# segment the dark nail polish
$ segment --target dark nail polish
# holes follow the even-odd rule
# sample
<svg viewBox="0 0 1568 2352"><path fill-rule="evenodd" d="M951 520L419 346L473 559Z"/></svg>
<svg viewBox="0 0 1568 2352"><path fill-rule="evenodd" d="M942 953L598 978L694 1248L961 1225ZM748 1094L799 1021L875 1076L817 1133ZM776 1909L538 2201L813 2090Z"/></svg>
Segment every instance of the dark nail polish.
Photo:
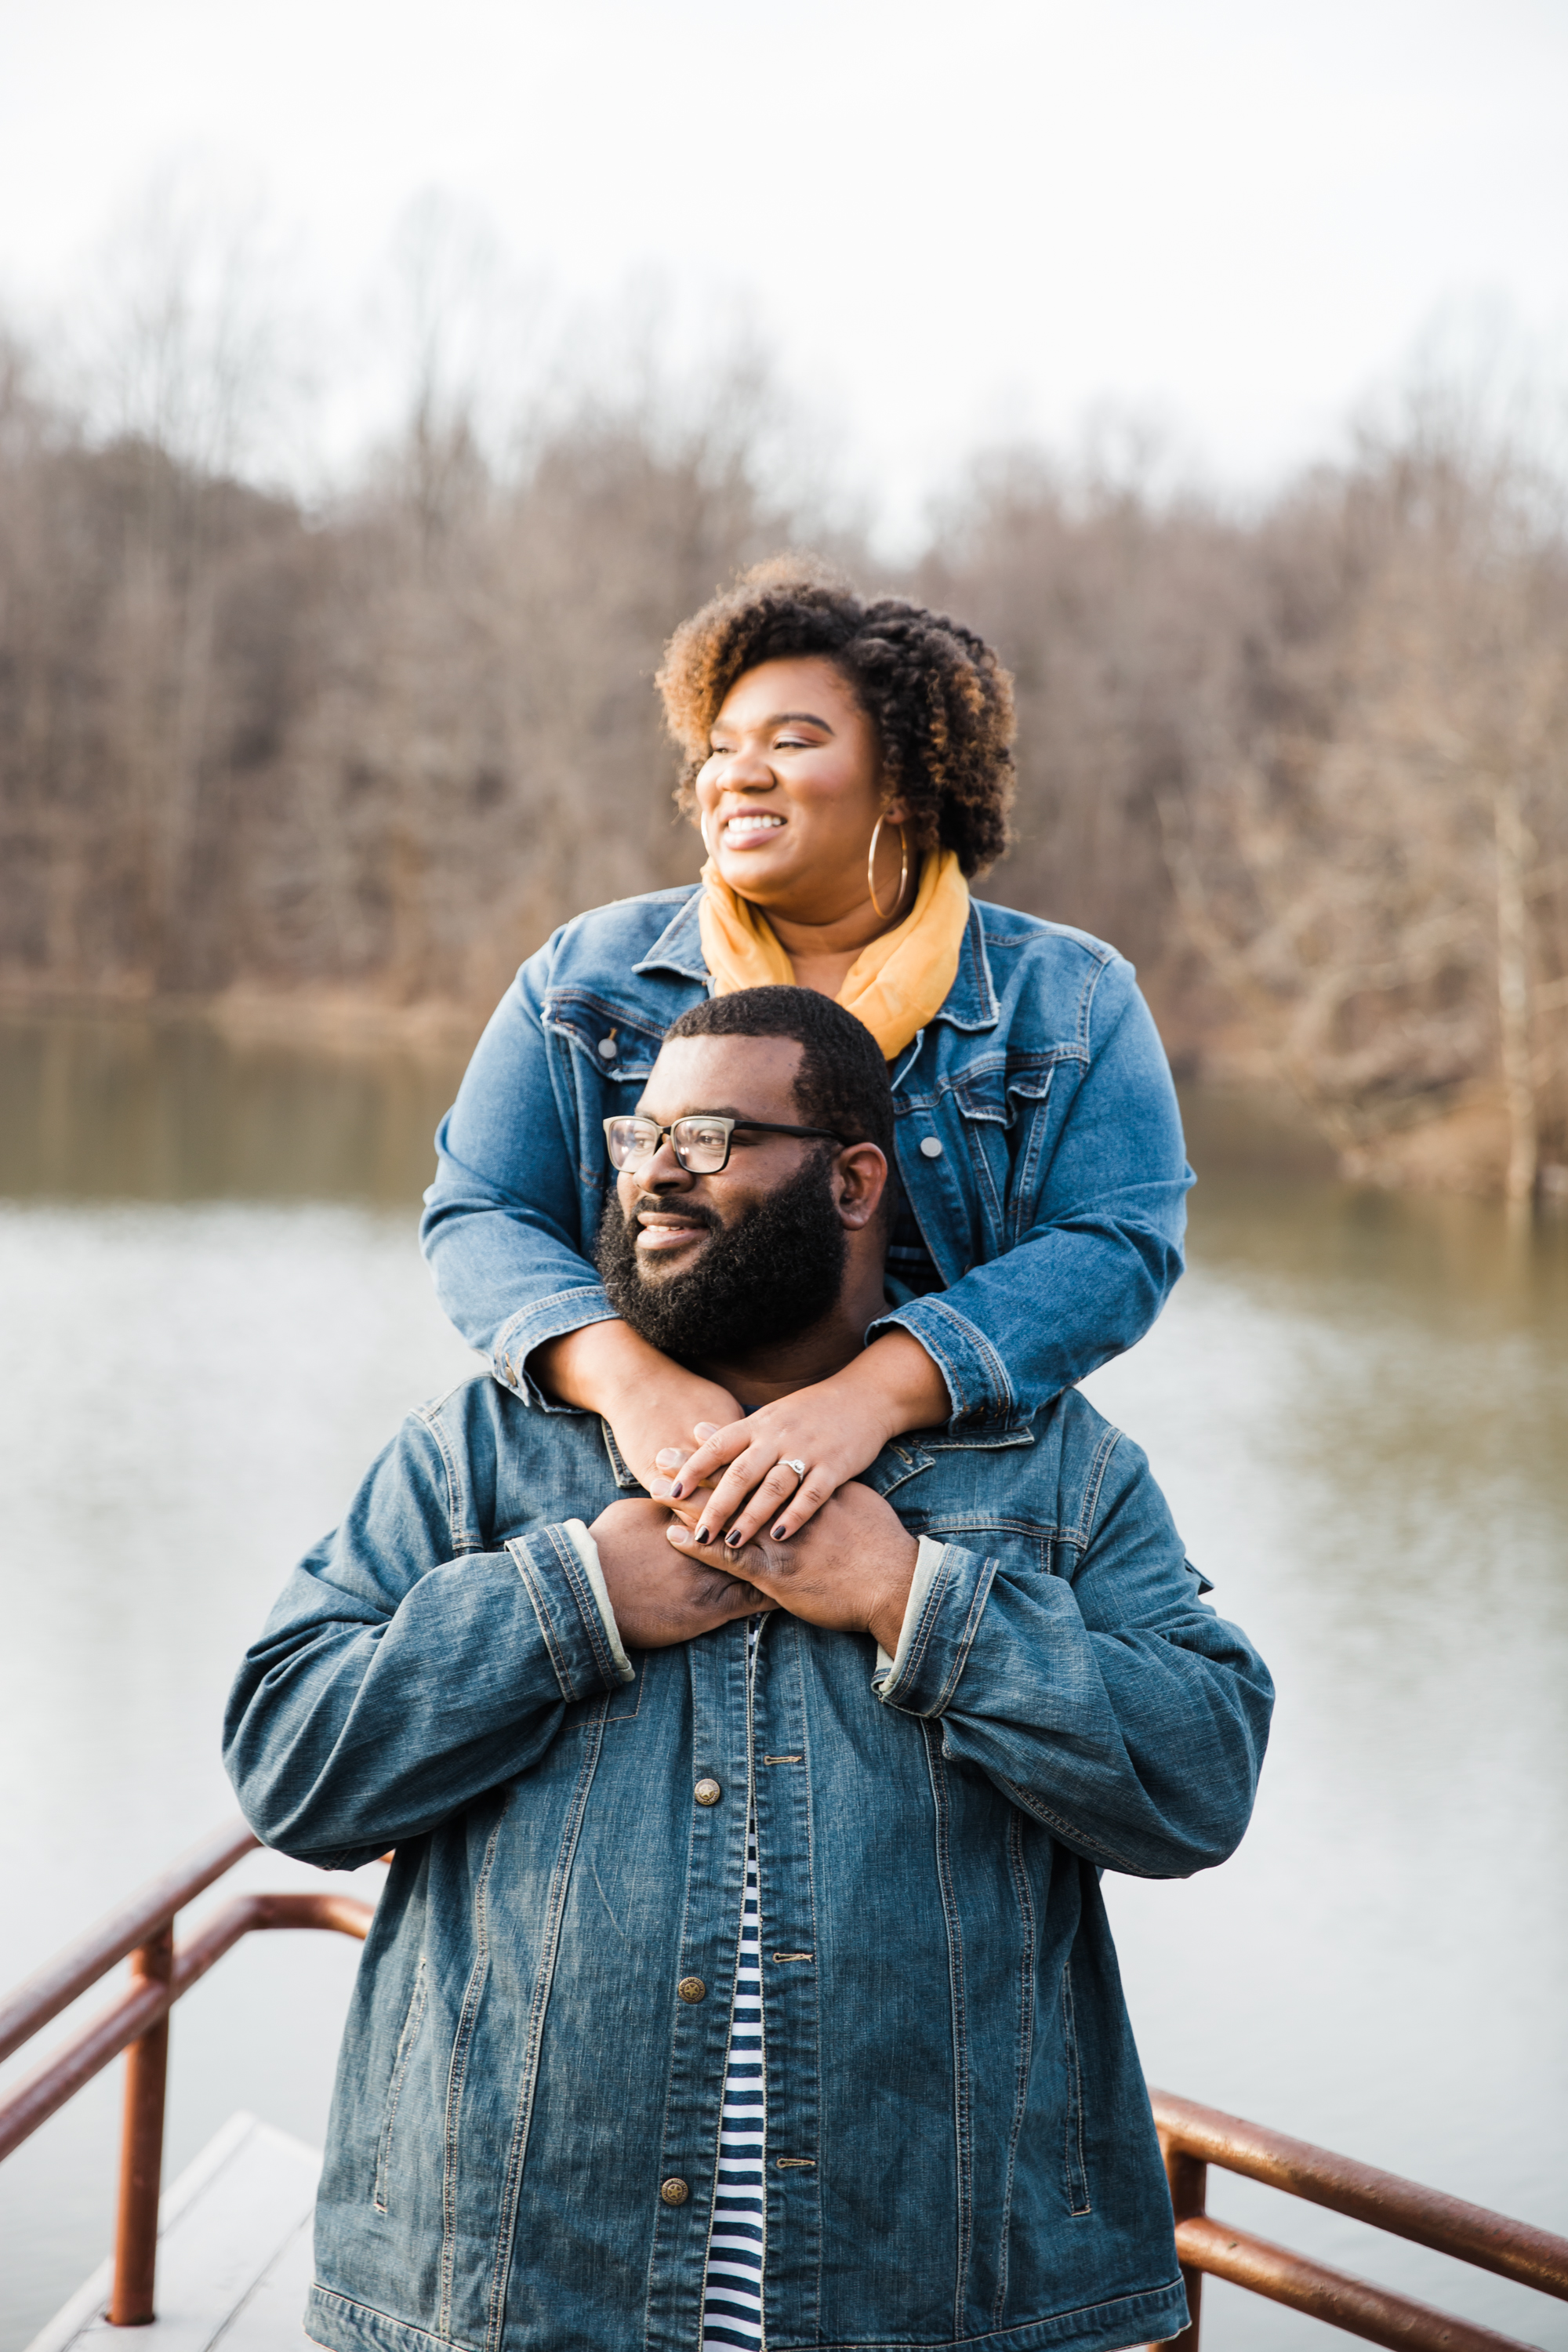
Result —
<svg viewBox="0 0 1568 2352"><path fill-rule="evenodd" d="M695 1540L701 1545L707 1545L710 1539L709 1531L704 1525L697 1528L695 1534Z"/></svg>
<svg viewBox="0 0 1568 2352"><path fill-rule="evenodd" d="M738 1548L740 1541L740 1534L738 1528L726 1532L724 1542L727 1548Z"/></svg>
<svg viewBox="0 0 1568 2352"><path fill-rule="evenodd" d="M678 1481L671 1486L669 1492L672 1499L681 1499L683 1493L682 1485Z"/></svg>
<svg viewBox="0 0 1568 2352"><path fill-rule="evenodd" d="M776 1541L783 1541L785 1537L785 1528L782 1523L774 1526L771 1531L772 1538Z"/></svg>

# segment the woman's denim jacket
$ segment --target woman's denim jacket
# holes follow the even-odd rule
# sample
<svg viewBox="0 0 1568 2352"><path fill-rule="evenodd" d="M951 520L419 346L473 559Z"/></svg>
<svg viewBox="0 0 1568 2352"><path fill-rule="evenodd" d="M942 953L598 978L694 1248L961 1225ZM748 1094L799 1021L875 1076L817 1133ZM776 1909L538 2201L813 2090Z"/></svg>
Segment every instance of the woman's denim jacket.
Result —
<svg viewBox="0 0 1568 2352"><path fill-rule="evenodd" d="M1187 1171L1169 1066L1129 964L1109 947L1076 930L975 900L949 997L893 1067L900 1176L945 1289L909 1299L886 1318L911 1329L945 1375L954 1419L1005 1434L1035 1405L1134 1342L1151 1325L1181 1270ZM525 964L489 1023L437 1141L441 1160L421 1230L441 1302L462 1334L490 1357L497 1378L538 1405L546 1402L525 1369L533 1349L613 1312L589 1263L610 1180L601 1121L636 1108L663 1036L675 1017L712 990L699 939L698 890L689 887L617 902L574 919Z"/></svg>
<svg viewBox="0 0 1568 2352"><path fill-rule="evenodd" d="M1143 1456L1070 1390L1000 1441L927 1433L892 1443L865 1474L921 1544L929 1576L889 1672L870 1639L768 1616L749 1676L744 1622L619 1662L573 1528L637 1487L596 1418L535 1412L485 1376L408 1418L335 1531L296 1570L236 1682L226 1757L247 1817L266 1843L329 1868L397 1850L366 1944L341 2059L320 2199L309 2333L341 2352L697 2352L751 1801L757 1819L766 2082L764 2319L770 2352L977 2347L977 2352L1098 2352L1172 2336L1185 2317L1168 2195L1098 1879L1100 1868L1179 1876L1224 1860L1246 1828L1268 1729L1271 1685L1245 1636L1209 1610Z"/></svg>

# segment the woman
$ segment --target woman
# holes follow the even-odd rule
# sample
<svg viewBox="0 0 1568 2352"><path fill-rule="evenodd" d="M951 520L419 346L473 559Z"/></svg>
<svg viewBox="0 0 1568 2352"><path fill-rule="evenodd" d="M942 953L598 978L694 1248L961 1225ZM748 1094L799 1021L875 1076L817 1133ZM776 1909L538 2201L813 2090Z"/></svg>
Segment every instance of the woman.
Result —
<svg viewBox="0 0 1568 2352"><path fill-rule="evenodd" d="M596 1410L644 1485L679 1466L679 1496L717 1481L703 1521L742 1543L766 1523L790 1535L900 1433L961 1423L967 1438L1006 1444L1037 1406L1144 1333L1181 1270L1187 1171L1174 1094L1160 1040L1125 961L1088 935L970 898L967 883L1004 852L1013 780L1011 684L993 652L969 630L900 599L864 604L846 581L810 558L759 565L675 632L658 680L671 730L688 754L679 798L701 828L708 856L700 884L618 902L570 921L524 966L488 1026L437 1139L440 1164L421 1233L444 1307L502 1381L540 1408ZM614 1316L590 1261L609 1186L603 1120L635 1109L666 1028L702 994L790 980L837 997L873 1029L892 1070L903 1198L889 1255L889 1310L846 1371L744 1418L723 1389L665 1358Z"/></svg>

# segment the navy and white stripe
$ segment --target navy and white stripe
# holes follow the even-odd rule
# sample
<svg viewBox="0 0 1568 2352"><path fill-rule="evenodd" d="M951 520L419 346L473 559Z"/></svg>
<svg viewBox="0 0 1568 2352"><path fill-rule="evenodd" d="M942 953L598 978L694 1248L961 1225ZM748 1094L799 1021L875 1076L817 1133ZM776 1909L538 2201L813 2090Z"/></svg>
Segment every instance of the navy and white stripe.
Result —
<svg viewBox="0 0 1568 2352"><path fill-rule="evenodd" d="M702 2352L759 2352L763 2344L762 2283L764 2246L764 2168L765 2101L755 1811L748 1819L747 1861L741 1935L722 2101L717 2184L709 2245L702 2326ZM752 1640L754 1647L757 1621L752 1621Z"/></svg>

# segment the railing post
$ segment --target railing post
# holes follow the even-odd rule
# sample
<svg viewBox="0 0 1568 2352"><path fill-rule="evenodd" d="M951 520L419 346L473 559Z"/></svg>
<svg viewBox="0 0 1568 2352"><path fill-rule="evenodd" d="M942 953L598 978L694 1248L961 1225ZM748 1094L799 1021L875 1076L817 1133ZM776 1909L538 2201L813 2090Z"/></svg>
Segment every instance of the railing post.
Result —
<svg viewBox="0 0 1568 2352"><path fill-rule="evenodd" d="M1175 2224L1205 2212L1207 2163L1186 2153L1162 2136L1162 2143ZM1189 2311L1189 2325L1167 2347L1167 2352L1199 2352L1202 2272L1184 2263L1181 2265Z"/></svg>
<svg viewBox="0 0 1568 2352"><path fill-rule="evenodd" d="M108 2315L113 2326L145 2326L154 2318L154 2292L169 2030L168 2013L128 2047L112 2293ZM130 1955L132 1980L170 1983L174 1967L174 1932L171 1921Z"/></svg>

